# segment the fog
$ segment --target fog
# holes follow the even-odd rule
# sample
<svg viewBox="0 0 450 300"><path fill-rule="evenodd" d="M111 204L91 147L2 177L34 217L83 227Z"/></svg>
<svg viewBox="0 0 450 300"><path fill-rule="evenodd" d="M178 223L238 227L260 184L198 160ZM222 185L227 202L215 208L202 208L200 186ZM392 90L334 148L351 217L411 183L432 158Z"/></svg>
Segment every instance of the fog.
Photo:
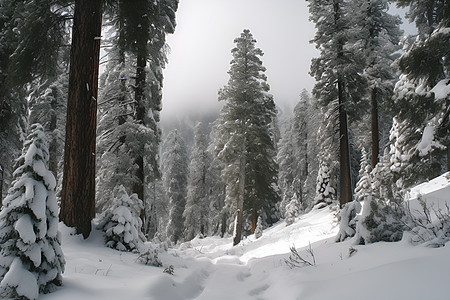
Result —
<svg viewBox="0 0 450 300"><path fill-rule="evenodd" d="M174 117L183 118L188 114L200 115L212 111L219 111L221 104L217 99L218 90L227 84L231 50L234 46L233 40L245 29L249 29L257 41L257 46L263 50L264 54L262 58L269 84L276 103L282 108L286 106L290 109L298 100L299 95L303 88L312 89L314 81L308 74L311 58L319 54L309 42L314 36L314 24L308 21L307 1L297 0L183 0L180 4L177 14L177 26L175 34L168 36L167 41L171 49L168 57L169 61L164 72L163 107L161 118L163 123Z"/></svg>

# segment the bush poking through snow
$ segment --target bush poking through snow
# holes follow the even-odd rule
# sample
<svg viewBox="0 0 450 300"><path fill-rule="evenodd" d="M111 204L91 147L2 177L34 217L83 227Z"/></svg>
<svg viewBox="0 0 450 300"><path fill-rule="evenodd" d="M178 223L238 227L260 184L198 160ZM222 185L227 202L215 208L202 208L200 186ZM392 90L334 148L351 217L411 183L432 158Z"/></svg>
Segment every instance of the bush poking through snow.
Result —
<svg viewBox="0 0 450 300"><path fill-rule="evenodd" d="M41 124L32 124L30 128L30 132L24 144L22 154L18 160L13 182L3 203L3 207L0 214L0 298L25 299L37 299L39 293L48 293L53 291L62 284L62 274L64 270L65 261L61 248L61 241L58 229L58 209L55 194L56 181L53 175L48 169L49 154L46 138Z"/></svg>
<svg viewBox="0 0 450 300"><path fill-rule="evenodd" d="M304 251L306 251L306 255L305 257L300 255L293 244L290 248L291 253L288 259L285 259L285 263L292 269L294 268L298 268L308 266L315 266L316 264L315 255L311 246L309 243L309 247Z"/></svg>
<svg viewBox="0 0 450 300"><path fill-rule="evenodd" d="M356 225L356 244L367 244L381 241L392 242L401 240L405 229L405 213L403 207L391 202L385 202L381 200L375 199L370 195L365 201L362 213Z"/></svg>
<svg viewBox="0 0 450 300"><path fill-rule="evenodd" d="M358 220L357 217L361 210L361 204L355 200L345 204L340 213L340 224L339 231L336 237L335 242L341 242L349 238L354 236L356 232L356 224Z"/></svg>
<svg viewBox="0 0 450 300"><path fill-rule="evenodd" d="M166 273L170 275L174 275L174 266L172 265L170 265L164 269L163 272L164 273Z"/></svg>
<svg viewBox="0 0 450 300"><path fill-rule="evenodd" d="M140 254L137 259L140 262L146 265L151 265L157 267L161 267L163 266L158 256L158 250L151 247L148 247L146 250L141 253Z"/></svg>
<svg viewBox="0 0 450 300"><path fill-rule="evenodd" d="M105 234L105 240L106 246L122 251L138 251L145 241L145 238L141 230L142 226L142 222L139 216L143 206L142 201L138 198L136 194L128 195L124 187L120 185L117 190L117 195L114 201L113 207L107 211L98 226Z"/></svg>
<svg viewBox="0 0 450 300"><path fill-rule="evenodd" d="M435 248L444 246L446 242L450 241L450 208L447 202L445 204L445 209L438 209L436 210L429 207L419 194L418 199L423 211L419 211L411 212L409 209L410 218L411 222L409 240L413 245L422 244L429 247Z"/></svg>

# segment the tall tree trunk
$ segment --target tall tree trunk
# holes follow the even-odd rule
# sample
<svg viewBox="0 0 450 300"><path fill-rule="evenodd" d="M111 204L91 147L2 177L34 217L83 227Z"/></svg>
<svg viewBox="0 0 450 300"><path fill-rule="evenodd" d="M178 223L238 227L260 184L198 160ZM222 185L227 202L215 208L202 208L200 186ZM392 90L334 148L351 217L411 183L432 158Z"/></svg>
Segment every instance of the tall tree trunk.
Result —
<svg viewBox="0 0 450 300"><path fill-rule="evenodd" d="M257 220L257 216L256 209L252 209L252 230L251 232L253 235L256 229Z"/></svg>
<svg viewBox="0 0 450 300"><path fill-rule="evenodd" d="M144 94L145 92L145 87L146 75L145 70L147 58L147 55L145 51L139 51L137 55L136 79L135 90L136 111L135 114L136 120L140 123L144 124L145 113L145 106L144 102L146 98ZM138 181L133 184L132 189L132 193L136 193L143 202L144 208L141 212L140 216L144 225L145 223L145 210L144 187L144 161L143 154L145 149L143 148L140 153L135 159L135 163L138 167L135 174L138 179Z"/></svg>
<svg viewBox="0 0 450 300"><path fill-rule="evenodd" d="M89 236L91 229L91 221L95 215L95 167L97 102L100 44L102 8L102 0L76 0L72 33L72 41L70 62L69 87L67 110L63 182L60 218L67 226L76 228L76 232L82 234L85 239Z"/></svg>
<svg viewBox="0 0 450 300"><path fill-rule="evenodd" d="M376 165L379 161L379 128L378 113L377 92L377 88L373 88L371 94L370 102L371 104L371 126L372 144L372 148L371 165L374 169Z"/></svg>
<svg viewBox="0 0 450 300"><path fill-rule="evenodd" d="M245 141L242 146L243 148L240 159L239 176L238 196L237 200L236 223L235 234L233 241L233 246L238 245L241 240L242 232L243 212L243 208L245 189L246 162L245 145Z"/></svg>
<svg viewBox="0 0 450 300"><path fill-rule="evenodd" d="M345 106L344 89L344 84L342 79L338 79L338 86L339 108L339 130L340 150L339 148L340 156L340 206L341 208L347 203L352 201L351 184L350 159L348 137L347 114Z"/></svg>

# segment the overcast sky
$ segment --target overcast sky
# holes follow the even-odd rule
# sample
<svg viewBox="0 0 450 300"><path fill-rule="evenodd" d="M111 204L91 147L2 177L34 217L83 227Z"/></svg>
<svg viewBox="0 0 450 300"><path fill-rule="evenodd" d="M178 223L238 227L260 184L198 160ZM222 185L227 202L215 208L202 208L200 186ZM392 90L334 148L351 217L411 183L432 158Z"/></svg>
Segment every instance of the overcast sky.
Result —
<svg viewBox="0 0 450 300"><path fill-rule="evenodd" d="M315 32L314 24L308 21L309 14L306 0L181 0L177 13L177 27L175 33L167 38L171 51L168 57L169 61L164 72L163 106L162 115L163 120L175 115L185 114L190 112L203 113L220 107L217 98L218 89L227 84L231 50L234 46L233 40L245 29L249 29L257 41L257 46L263 50L264 54L262 58L269 84L276 103L282 107L287 103L292 105L297 103L299 95L303 88L311 91L315 81L309 76L311 58L319 56L315 46L309 43Z"/></svg>
<svg viewBox="0 0 450 300"><path fill-rule="evenodd" d="M164 71L163 105L162 118L192 110L197 112L219 107L217 96L218 89L227 84L231 50L234 46L233 40L245 29L249 29L257 41L257 46L264 51L263 61L271 90L276 102L298 102L298 96L303 88L310 90L315 82L308 74L311 57L318 56L314 46L308 43L314 33L314 25L308 21L308 10L306 1L302 0L181 0L177 14L177 27L175 33L166 38L172 52L168 55L169 62Z"/></svg>

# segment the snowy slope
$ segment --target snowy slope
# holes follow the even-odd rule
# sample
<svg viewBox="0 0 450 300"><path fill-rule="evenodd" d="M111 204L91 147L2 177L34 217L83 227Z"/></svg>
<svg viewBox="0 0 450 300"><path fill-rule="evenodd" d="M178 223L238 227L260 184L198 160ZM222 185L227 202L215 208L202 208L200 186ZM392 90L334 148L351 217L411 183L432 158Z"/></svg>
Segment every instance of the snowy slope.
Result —
<svg viewBox="0 0 450 300"><path fill-rule="evenodd" d="M238 247L231 247L231 239L214 237L194 240L160 255L163 265L174 265L175 275L170 275L162 272L163 268L142 265L136 261L137 255L113 250L103 246L101 233L94 231L86 242L79 236L70 235L70 230L61 225L63 233L63 248L67 261L63 287L52 294L42 295L40 299L88 300L93 299L143 299L166 300L197 299L211 300L220 299L244 300L251 299L299 299L303 300L352 299L378 300L383 299L395 300L450 299L450 245L435 249L411 245L404 241L395 243L378 243L367 246L354 246L351 241L335 244L334 237L337 232L336 212L327 208L300 216L293 225L287 227L281 222L265 231L262 237L256 241L253 236L246 238ZM450 202L450 185L448 176L441 177L413 189L411 193L413 200L418 194L437 203ZM309 259L305 249L311 243L316 262L315 266L291 269L283 262L289 255L289 247L295 245L301 255ZM349 255L349 248L356 249L355 254Z"/></svg>

